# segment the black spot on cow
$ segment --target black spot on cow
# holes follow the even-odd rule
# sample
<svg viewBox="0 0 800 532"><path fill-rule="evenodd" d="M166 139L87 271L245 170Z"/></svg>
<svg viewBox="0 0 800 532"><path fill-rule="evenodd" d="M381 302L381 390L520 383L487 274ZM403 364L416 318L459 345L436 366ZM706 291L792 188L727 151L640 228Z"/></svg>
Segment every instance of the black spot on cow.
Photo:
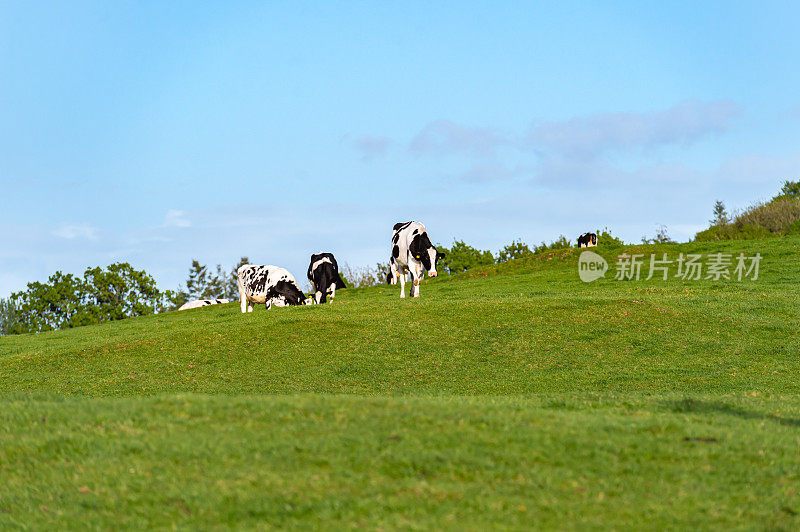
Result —
<svg viewBox="0 0 800 532"><path fill-rule="evenodd" d="M392 242L393 244L397 244L399 240L399 233L395 232L392 238Z"/></svg>
<svg viewBox="0 0 800 532"><path fill-rule="evenodd" d="M394 232L398 232L400 231L412 223L414 222L410 221L406 222L396 223L393 228Z"/></svg>
<svg viewBox="0 0 800 532"><path fill-rule="evenodd" d="M394 258L398 258L399 256L399 247L396 245L394 245L392 251L392 255Z"/></svg>

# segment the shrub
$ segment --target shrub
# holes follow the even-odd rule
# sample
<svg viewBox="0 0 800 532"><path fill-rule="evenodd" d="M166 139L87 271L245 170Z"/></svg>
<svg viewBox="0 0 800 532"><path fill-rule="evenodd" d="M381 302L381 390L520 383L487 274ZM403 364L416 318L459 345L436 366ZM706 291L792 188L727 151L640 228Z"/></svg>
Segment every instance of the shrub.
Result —
<svg viewBox="0 0 800 532"><path fill-rule="evenodd" d="M454 240L453 245L450 249L440 245L436 246L438 250L446 254L445 258L439 261L440 268L450 274L462 272L475 267L484 265L493 264L495 260L491 252L487 250L483 251L473 247L467 244L462 241Z"/></svg>
<svg viewBox="0 0 800 532"><path fill-rule="evenodd" d="M535 253L526 244L521 241L515 241L510 244L506 245L503 249L498 252L496 259L496 263L502 263L511 260L519 259L529 257Z"/></svg>

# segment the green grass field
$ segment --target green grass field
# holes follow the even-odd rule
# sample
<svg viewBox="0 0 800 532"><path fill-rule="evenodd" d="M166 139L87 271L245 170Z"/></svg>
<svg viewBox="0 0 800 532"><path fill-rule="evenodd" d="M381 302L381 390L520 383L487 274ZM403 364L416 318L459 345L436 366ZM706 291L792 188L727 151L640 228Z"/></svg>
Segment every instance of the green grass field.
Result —
<svg viewBox="0 0 800 532"><path fill-rule="evenodd" d="M762 253L760 276L757 281L615 281L612 273L589 285L577 279L577 251L566 251L423 282L420 299L399 299L399 286L341 290L334 305L263 310L243 316L235 304L42 334L0 338L0 528L215 528L523 529L800 528L800 236L781 239L625 247L638 252ZM596 248L609 259L620 251Z"/></svg>

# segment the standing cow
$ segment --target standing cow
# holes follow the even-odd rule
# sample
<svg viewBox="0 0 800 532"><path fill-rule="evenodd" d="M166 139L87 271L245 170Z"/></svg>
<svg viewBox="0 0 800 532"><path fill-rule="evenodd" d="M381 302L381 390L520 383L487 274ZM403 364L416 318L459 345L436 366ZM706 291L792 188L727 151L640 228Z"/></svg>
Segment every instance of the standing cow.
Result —
<svg viewBox="0 0 800 532"><path fill-rule="evenodd" d="M307 276L312 288L314 302L318 304L326 302L327 294L331 293L331 304L333 301L337 287L340 289L346 288L345 284L340 275L335 257L331 253L323 252L311 255L310 264L307 272Z"/></svg>
<svg viewBox="0 0 800 532"><path fill-rule="evenodd" d="M401 286L400 298L405 298L405 290L406 274L410 273L412 278L411 297L419 297L419 285L425 269L429 272L430 277L437 277L436 265L438 260L444 258L446 254L438 252L431 242L423 224L419 222L411 221L403 223L394 224L392 240L392 254L390 260L391 276L395 279L399 279Z"/></svg>
<svg viewBox="0 0 800 532"><path fill-rule="evenodd" d="M594 233L588 233L588 232L579 236L577 240L579 248L588 247L593 247L597 245L597 235Z"/></svg>
<svg viewBox="0 0 800 532"><path fill-rule="evenodd" d="M273 306L280 307L284 306L309 304L311 302L300 289L293 275L284 268L270 265L253 265L247 264L240 267L237 271L239 293L242 313L253 312L253 303L264 304L268 310Z"/></svg>

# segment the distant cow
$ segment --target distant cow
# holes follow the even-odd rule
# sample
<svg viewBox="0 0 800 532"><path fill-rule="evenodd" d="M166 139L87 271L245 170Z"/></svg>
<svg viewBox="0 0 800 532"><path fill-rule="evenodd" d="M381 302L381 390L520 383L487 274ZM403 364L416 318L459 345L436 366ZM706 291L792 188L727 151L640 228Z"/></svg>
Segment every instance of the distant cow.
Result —
<svg viewBox="0 0 800 532"><path fill-rule="evenodd" d="M305 295L300 289L293 275L284 268L271 265L253 265L247 264L240 267L237 271L239 293L242 313L253 312L253 303L264 304L268 310L273 306L280 307L292 305L301 305L310 303L310 299L306 299Z"/></svg>
<svg viewBox="0 0 800 532"><path fill-rule="evenodd" d="M197 300L188 302L181 306L178 310L181 311L210 305L230 303L228 299L205 299L203 300Z"/></svg>
<svg viewBox="0 0 800 532"><path fill-rule="evenodd" d="M597 245L597 235L594 233L584 233L578 237L578 248L589 247L593 247Z"/></svg>
<svg viewBox="0 0 800 532"><path fill-rule="evenodd" d="M312 288L314 302L318 304L326 302L328 293L331 293L331 304L333 301L337 287L340 289L346 288L345 284L340 275L335 257L331 253L323 252L311 255L310 264L307 272L307 276Z"/></svg>
<svg viewBox="0 0 800 532"><path fill-rule="evenodd" d="M419 285L425 269L429 272L430 277L437 277L436 265L438 260L445 257L444 253L438 252L431 242L423 224L419 222L410 221L408 222L395 224L393 228L392 245L392 254L390 260L391 273L394 280L399 278L401 286L401 298L405 298L405 291L406 273L410 273L412 278L411 297L419 297Z"/></svg>

